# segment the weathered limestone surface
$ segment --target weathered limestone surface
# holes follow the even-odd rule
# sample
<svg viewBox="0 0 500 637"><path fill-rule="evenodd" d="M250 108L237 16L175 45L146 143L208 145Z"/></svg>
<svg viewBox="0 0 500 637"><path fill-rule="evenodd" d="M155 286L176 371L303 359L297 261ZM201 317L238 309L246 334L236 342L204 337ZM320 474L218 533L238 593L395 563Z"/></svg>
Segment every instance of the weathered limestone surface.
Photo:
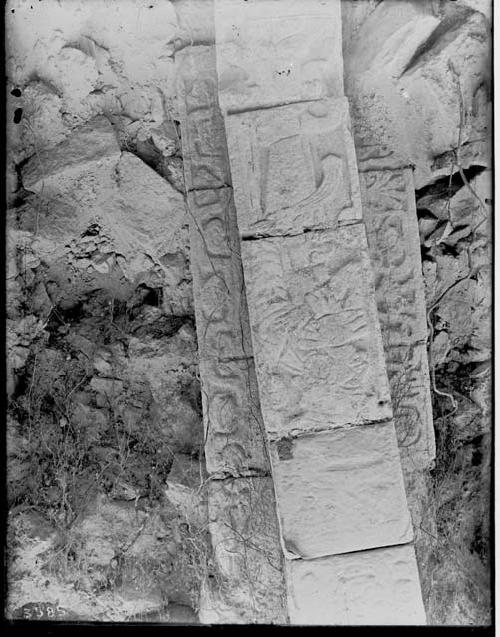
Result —
<svg viewBox="0 0 500 637"><path fill-rule="evenodd" d="M268 434L272 439L351 424L359 424L391 419L392 415L381 340L373 294L373 284L364 229L362 225L353 225L333 231L313 232L290 237L243 241L242 248L261 402Z"/></svg>
<svg viewBox="0 0 500 637"><path fill-rule="evenodd" d="M301 436L295 439L285 438L271 444L273 473L284 546L291 557L312 558L410 542L413 536L410 517L407 508L399 456L393 422L369 425Z"/></svg>
<svg viewBox="0 0 500 637"><path fill-rule="evenodd" d="M202 398L206 440L205 451L207 470L212 475L231 475L236 476L262 474L270 472L269 461L265 443L265 432L261 414L253 358L237 360L223 361L215 359L200 360L199 366L202 383Z"/></svg>
<svg viewBox="0 0 500 637"><path fill-rule="evenodd" d="M300 0L285 3L280 0L216 0L215 5L215 16L220 97L220 104L224 111L232 112L322 98L343 96L343 66L338 64L342 54L340 3L321 0Z"/></svg>
<svg viewBox="0 0 500 637"><path fill-rule="evenodd" d="M277 541L278 527L272 479L268 477L214 480L209 486L209 526L216 558L222 580L219 584L222 598L238 612L239 622L286 623L286 591L283 581L283 569L281 549Z"/></svg>
<svg viewBox="0 0 500 637"><path fill-rule="evenodd" d="M308 229L335 228L338 224L360 221L362 217L354 146L349 126L349 115L347 99L343 98L311 101L268 109L258 110L231 115L226 121L229 151L232 159L231 171L234 177L239 230L242 236L296 234Z"/></svg>
<svg viewBox="0 0 500 637"><path fill-rule="evenodd" d="M404 545L322 558L313 561L303 560L287 561L287 574L290 620L292 624L322 625L425 625L426 619L421 597L418 574L412 545Z"/></svg>

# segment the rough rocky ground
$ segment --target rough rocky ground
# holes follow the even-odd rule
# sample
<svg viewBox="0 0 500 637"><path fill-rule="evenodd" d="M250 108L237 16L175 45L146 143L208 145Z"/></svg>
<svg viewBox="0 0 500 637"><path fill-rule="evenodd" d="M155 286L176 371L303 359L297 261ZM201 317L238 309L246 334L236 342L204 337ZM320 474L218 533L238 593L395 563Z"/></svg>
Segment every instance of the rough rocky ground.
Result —
<svg viewBox="0 0 500 637"><path fill-rule="evenodd" d="M11 617L194 622L200 579L212 574L204 504L201 408L187 229L173 62L177 30L175 7L170 2L29 2L13 0L6 7L8 98L8 228L7 317L10 408L7 421L9 589L8 612ZM491 425L491 230L490 83L488 62L490 30L488 1L414 2L354 2L343 50L348 72L360 97L357 106L375 129L388 121L393 140L406 139L402 152L415 164L416 194L427 301L435 421L438 455L430 476L437 535L429 534L431 560L420 566L430 624L488 624L490 615L489 540Z"/></svg>

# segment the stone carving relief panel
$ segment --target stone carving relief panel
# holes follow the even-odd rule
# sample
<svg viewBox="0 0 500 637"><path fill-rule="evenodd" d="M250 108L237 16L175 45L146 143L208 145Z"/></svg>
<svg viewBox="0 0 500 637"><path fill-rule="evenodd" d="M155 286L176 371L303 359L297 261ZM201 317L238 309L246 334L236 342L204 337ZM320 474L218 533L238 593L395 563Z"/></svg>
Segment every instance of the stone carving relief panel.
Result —
<svg viewBox="0 0 500 637"><path fill-rule="evenodd" d="M231 115L225 119L234 180L239 229L242 236L298 234L308 229L333 228L339 224L361 221L361 207L355 153L349 126L348 102L344 98L297 104Z"/></svg>
<svg viewBox="0 0 500 637"><path fill-rule="evenodd" d="M182 129L182 140L184 157L188 159L184 163L186 190L214 188L230 185L231 181L223 118L219 108L215 55L215 46L197 46L184 48L175 55L178 66L178 104L181 120L185 125Z"/></svg>
<svg viewBox="0 0 500 637"><path fill-rule="evenodd" d="M368 171L360 173L361 192L365 207L365 221L371 260L373 264L377 305L381 326L398 437L402 448L412 446L415 464L424 468L435 455L428 365L425 347L427 336L426 309L419 248L419 238L411 169Z"/></svg>
<svg viewBox="0 0 500 637"><path fill-rule="evenodd" d="M216 0L215 5L217 48L217 60L221 106L224 111L232 112L329 97L343 96L343 77L340 3L317 0L296 0L292 2L271 0Z"/></svg>
<svg viewBox="0 0 500 637"><path fill-rule="evenodd" d="M207 468L210 475L231 475L235 476L269 473L270 468L265 441L265 431L261 413L253 358L223 362L219 360L200 360L200 374L202 381L202 396L205 438L205 452Z"/></svg>
<svg viewBox="0 0 500 637"><path fill-rule="evenodd" d="M192 259L193 284L195 299L195 309L200 359L211 358L219 358L223 360L252 356L252 350L238 236L237 235L234 205L231 188L188 192L188 203L190 214L190 240Z"/></svg>
<svg viewBox="0 0 500 637"><path fill-rule="evenodd" d="M381 339L374 299L372 274L368 258L365 233L363 225L355 225L328 232L312 232L292 237L266 239L241 242L261 402L268 435L273 438L341 426L390 419L392 414Z"/></svg>

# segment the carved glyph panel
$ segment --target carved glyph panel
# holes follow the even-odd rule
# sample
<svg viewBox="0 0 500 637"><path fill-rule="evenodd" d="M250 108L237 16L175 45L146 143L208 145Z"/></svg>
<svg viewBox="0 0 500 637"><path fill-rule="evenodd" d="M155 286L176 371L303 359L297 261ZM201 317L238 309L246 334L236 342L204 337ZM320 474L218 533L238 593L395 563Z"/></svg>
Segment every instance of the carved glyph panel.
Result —
<svg viewBox="0 0 500 637"><path fill-rule="evenodd" d="M426 342L427 330L425 312L425 299L419 247L420 243L410 168L396 171L368 171L360 174L360 181L368 243L375 276L376 296L382 329L391 333L391 338L396 338L398 342L410 345L419 342Z"/></svg>
<svg viewBox="0 0 500 637"><path fill-rule="evenodd" d="M258 478L245 478L214 481L209 484L209 525L216 562L223 580L221 587L223 595L248 623L285 623L286 593L275 501L272 479L268 477Z"/></svg>
<svg viewBox="0 0 500 637"><path fill-rule="evenodd" d="M412 173L410 169L370 171L359 174L369 249L374 272L377 307L381 326L398 438L402 448L412 447L415 464L420 467L426 467L435 455L435 446L433 428L428 366L425 345L427 337L426 310L425 297L419 248L420 243L415 206Z"/></svg>
<svg viewBox="0 0 500 637"><path fill-rule="evenodd" d="M270 468L265 445L265 431L261 413L253 358L223 362L218 360L200 360L200 370L205 438L205 452L208 474L227 474L235 476L253 473L269 472Z"/></svg>
<svg viewBox="0 0 500 637"><path fill-rule="evenodd" d="M242 255L244 264L253 342L261 402L268 435L274 439L291 434L390 419L392 414L381 339L374 297L372 275L368 258L365 231L363 225L354 225L327 232L312 232L298 236L242 242Z"/></svg>
<svg viewBox="0 0 500 637"><path fill-rule="evenodd" d="M345 428L332 431L282 439L271 444L273 474L284 546L289 553L297 557L312 558L404 543L412 540L411 521L407 507L398 449L393 423L389 422L360 427Z"/></svg>
<svg viewBox="0 0 500 637"><path fill-rule="evenodd" d="M332 96L337 97L343 95L343 76L340 1L296 0L292 2L277 0L215 0L217 54L221 108L231 112L278 105Z"/></svg>
<svg viewBox="0 0 500 637"><path fill-rule="evenodd" d="M215 46L204 46L186 47L176 54L179 99L178 103L182 126L182 141L186 190L209 188L217 188L231 183L223 118L219 108L215 56Z"/></svg>
<svg viewBox="0 0 500 637"><path fill-rule="evenodd" d="M338 223L361 220L361 205L354 147L349 128L348 102L343 98L297 104L231 115L226 118L226 126L240 232L242 236L297 234L311 228L335 228Z"/></svg>
<svg viewBox="0 0 500 637"><path fill-rule="evenodd" d="M231 188L188 192L188 207L190 214L190 245L198 345L200 359L213 358L228 359L252 356L252 350L239 243L236 226L235 212Z"/></svg>
<svg viewBox="0 0 500 637"><path fill-rule="evenodd" d="M286 566L289 591L289 610L291 623L310 625L425 625L426 618L421 596L418 572L413 545L403 545L323 558L311 561L301 560L287 561Z"/></svg>
<svg viewBox="0 0 500 637"><path fill-rule="evenodd" d="M430 462L435 456L435 441L432 414L432 410L427 353L425 345L421 344L410 348L403 346L386 347L386 363L390 386L396 431L400 450L410 455L414 466L423 469L428 468Z"/></svg>

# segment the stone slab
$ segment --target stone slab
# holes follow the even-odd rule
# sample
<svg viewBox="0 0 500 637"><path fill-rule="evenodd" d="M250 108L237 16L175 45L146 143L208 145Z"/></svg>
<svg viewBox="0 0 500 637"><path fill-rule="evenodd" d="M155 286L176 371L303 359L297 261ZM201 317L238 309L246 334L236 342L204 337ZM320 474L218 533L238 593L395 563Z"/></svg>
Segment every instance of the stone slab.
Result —
<svg viewBox="0 0 500 637"><path fill-rule="evenodd" d="M219 480L209 483L208 492L209 524L215 560L222 580L220 589L229 606L237 611L244 623L286 623L286 592L272 479L268 477Z"/></svg>
<svg viewBox="0 0 500 637"><path fill-rule="evenodd" d="M327 96L343 96L343 73L340 0L296 0L292 2L277 0L215 0L215 17L220 98L222 109L231 112L321 98Z"/></svg>
<svg viewBox="0 0 500 637"><path fill-rule="evenodd" d="M97 116L76 130L65 140L52 148L37 152L25 165L22 172L24 188L38 192L42 189L43 185L58 178L61 173L71 175L75 173L84 172L89 164L102 162L107 159L117 161L120 157L120 148L112 126L108 119L103 116Z"/></svg>
<svg viewBox="0 0 500 637"><path fill-rule="evenodd" d="M399 455L393 422L348 428L301 436L297 438L284 438L271 444L271 455L275 487L284 548L291 557L312 558L405 543L412 541L412 526L407 506Z"/></svg>
<svg viewBox="0 0 500 637"><path fill-rule="evenodd" d="M242 241L242 253L260 397L267 433L271 439L346 425L388 420L392 415L381 337L374 297L373 282L364 227L360 225L352 225L335 231L313 232L292 237Z"/></svg>
<svg viewBox="0 0 500 637"><path fill-rule="evenodd" d="M230 475L237 476L268 472L270 468L265 443L265 431L261 413L253 358L223 362L215 360L200 360L200 370L205 438L205 453L207 469L210 475Z"/></svg>
<svg viewBox="0 0 500 637"><path fill-rule="evenodd" d="M179 115L182 123L182 144L186 190L216 188L231 184L231 180L223 118L219 108L215 54L215 45L210 46L194 46L187 47L176 53Z"/></svg>
<svg viewBox="0 0 500 637"><path fill-rule="evenodd" d="M289 597L290 623L302 625L382 625L426 625L426 618L420 590L419 577L413 546L409 544L318 559L309 561L301 560L288 561L286 566Z"/></svg>
<svg viewBox="0 0 500 637"><path fill-rule="evenodd" d="M355 152L350 129L348 104L345 98L307 102L231 115L226 117L226 127L238 218L239 229L242 236L297 234L309 229L334 228L340 223L351 223L362 219L361 204Z"/></svg>
<svg viewBox="0 0 500 637"><path fill-rule="evenodd" d="M199 355L200 359L217 358L223 360L252 356L252 348L244 283L232 190L227 188L188 193L187 200L190 217L190 249Z"/></svg>

